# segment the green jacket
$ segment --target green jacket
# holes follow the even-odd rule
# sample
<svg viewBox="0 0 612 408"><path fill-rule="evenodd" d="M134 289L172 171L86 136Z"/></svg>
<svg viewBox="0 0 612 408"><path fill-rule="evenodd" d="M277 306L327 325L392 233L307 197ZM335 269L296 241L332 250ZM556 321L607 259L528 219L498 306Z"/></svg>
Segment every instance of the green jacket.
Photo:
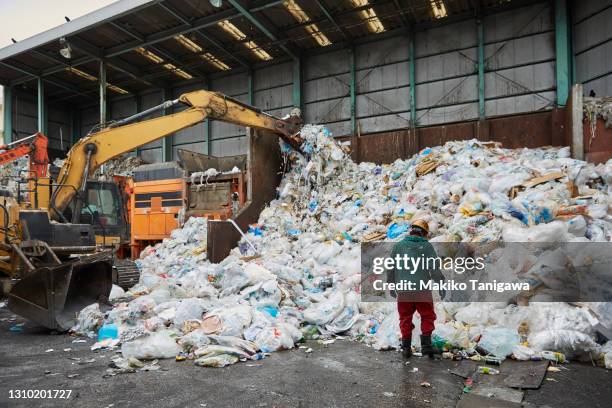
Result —
<svg viewBox="0 0 612 408"><path fill-rule="evenodd" d="M445 278L437 267L438 262L429 261L429 265L425 264L427 258L437 258L437 255L432 245L424 238L417 236L408 235L402 240L395 244L391 255L394 259L399 254L402 258L405 254L411 259L418 260L416 259L421 258L420 264L415 269L413 264L409 262L410 270L400 269L396 269L390 272L388 278L388 282L399 282L403 280L415 282L416 288L420 287L420 281L426 281L430 280L441 281ZM414 273L411 272L414 268Z"/></svg>

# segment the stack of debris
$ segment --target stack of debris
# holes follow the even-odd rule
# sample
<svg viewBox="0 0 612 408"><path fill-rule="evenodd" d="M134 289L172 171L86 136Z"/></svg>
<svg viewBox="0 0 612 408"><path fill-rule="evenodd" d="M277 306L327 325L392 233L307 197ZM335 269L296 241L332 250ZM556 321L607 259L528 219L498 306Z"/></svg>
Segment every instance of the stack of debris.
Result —
<svg viewBox="0 0 612 408"><path fill-rule="evenodd" d="M98 169L94 173L93 178L97 179L115 176L131 176L135 168L139 166L148 163L138 157L125 154L112 159L105 163Z"/></svg>
<svg viewBox="0 0 612 408"><path fill-rule="evenodd" d="M393 241L403 238L412 219L427 218L435 242L544 241L611 242L612 220L609 214L612 162L596 166L569 158L569 148L518 149L511 150L473 140L450 142L443 146L425 149L411 158L380 166L373 163L354 163L323 126L305 126L302 131L307 158L283 147L295 160L279 187L279 198L270 203L240 245L219 265L206 261L206 221L193 219L162 243L145 251L139 263L142 279L103 317L104 323L118 326L124 358L161 358L179 354L180 359L193 358L202 366L222 366L246 359L259 359L268 352L292 348L299 340L344 335L370 344L379 349L399 348L399 332L396 304L389 302L361 302L360 243L383 237ZM596 342L594 310L600 317L600 323L612 328L610 303L591 304L589 309L563 303L533 303L520 306L506 302L484 303L438 302L435 344L442 349L464 350L469 357L481 349L500 357L531 358L545 350L561 351L575 358L611 352L610 342L605 348ZM99 317L81 320L80 333L95 330L100 321ZM413 337L418 338L418 316Z"/></svg>

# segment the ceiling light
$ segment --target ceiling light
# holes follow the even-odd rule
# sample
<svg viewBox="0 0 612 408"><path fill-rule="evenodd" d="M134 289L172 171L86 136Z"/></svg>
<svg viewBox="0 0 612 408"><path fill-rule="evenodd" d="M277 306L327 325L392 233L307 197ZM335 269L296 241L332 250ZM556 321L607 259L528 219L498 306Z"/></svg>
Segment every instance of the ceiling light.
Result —
<svg viewBox="0 0 612 408"><path fill-rule="evenodd" d="M113 91L120 94L128 94L129 92L124 89L114 85L108 84L108 88Z"/></svg>
<svg viewBox="0 0 612 408"><path fill-rule="evenodd" d="M151 61L157 64L163 64L162 66L166 69L172 72L178 76L185 79L192 79L193 77L192 75L170 63L165 63L164 59L150 51L145 49L144 47L139 47L135 49L135 51Z"/></svg>
<svg viewBox="0 0 612 408"><path fill-rule="evenodd" d="M237 27L233 24L227 20L225 20L218 23L221 28L237 40L242 41L246 40L247 36ZM263 60L273 60L272 56L258 46L255 42L251 41L246 41L245 46L255 54L259 58Z"/></svg>
<svg viewBox="0 0 612 408"><path fill-rule="evenodd" d="M188 38L183 35L179 35L174 37L175 40L188 49L194 53L198 53L200 57L208 62L212 65L221 70L225 71L232 69L229 66L209 52L203 53L202 55L203 49L199 45L192 40Z"/></svg>
<svg viewBox="0 0 612 408"><path fill-rule="evenodd" d="M210 53L206 52L206 53L201 55L201 57L217 68L221 70L226 71L231 69L231 67L226 64Z"/></svg>
<svg viewBox="0 0 612 408"><path fill-rule="evenodd" d="M98 81L98 78L94 76L76 68L72 67L68 67L64 70L71 73L89 81L94 82ZM120 94L128 94L129 92L124 89L114 85L107 83L108 89Z"/></svg>
<svg viewBox="0 0 612 408"><path fill-rule="evenodd" d="M434 17L437 19L446 17L447 13L445 5L443 1L444 0L431 0L431 5Z"/></svg>
<svg viewBox="0 0 612 408"><path fill-rule="evenodd" d="M67 41L65 37L61 37L59 41L61 46L62 46L59 51L60 55L67 59L71 59L72 57L72 50L70 45Z"/></svg>
<svg viewBox="0 0 612 408"><path fill-rule="evenodd" d="M373 33L380 33L385 31L383 24L377 16L373 8L366 8L359 11L360 16L361 15L362 19L366 21L368 26L369 31ZM351 0L351 1L355 7L364 7L369 5L369 0Z"/></svg>
<svg viewBox="0 0 612 408"><path fill-rule="evenodd" d="M298 23L306 23L311 21L310 17L306 14L300 6L293 0L286 0L283 4L287 10L291 13ZM331 41L327 38L325 34L321 32L316 24L309 24L304 27L320 46L327 46L331 44Z"/></svg>
<svg viewBox="0 0 612 408"><path fill-rule="evenodd" d="M181 34L182 35L175 36L174 39L186 48L195 53L199 53L202 52L202 48L192 40Z"/></svg>
<svg viewBox="0 0 612 408"><path fill-rule="evenodd" d="M214 7L218 8L222 6L222 0L209 0L210 4Z"/></svg>

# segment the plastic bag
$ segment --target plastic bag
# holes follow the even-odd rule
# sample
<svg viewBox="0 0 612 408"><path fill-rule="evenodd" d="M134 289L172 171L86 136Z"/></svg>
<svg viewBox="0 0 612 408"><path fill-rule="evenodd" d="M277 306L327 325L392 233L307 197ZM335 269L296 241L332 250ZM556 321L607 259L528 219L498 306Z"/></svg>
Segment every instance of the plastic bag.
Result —
<svg viewBox="0 0 612 408"><path fill-rule="evenodd" d="M174 337L170 333L169 331L160 331L151 334L145 337L142 337L130 342L123 343L121 351L123 358L127 359L131 357L139 359L173 358L180 352L180 348L177 344Z"/></svg>
<svg viewBox="0 0 612 408"><path fill-rule="evenodd" d="M344 295L340 292L336 292L331 294L329 298L322 302L313 304L313 305L304 311L303 315L306 322L318 325L325 325L337 317L344 307Z"/></svg>
<svg viewBox="0 0 612 408"><path fill-rule="evenodd" d="M483 349L494 356L500 358L504 358L512 354L514 347L519 344L520 340L517 330L503 327L487 327L484 331L478 345Z"/></svg>
<svg viewBox="0 0 612 408"><path fill-rule="evenodd" d="M76 333L85 335L89 337L94 337L96 332L98 328L102 326L104 320L104 316L99 307L99 303L94 303L82 309L77 318L77 323L71 330Z"/></svg>

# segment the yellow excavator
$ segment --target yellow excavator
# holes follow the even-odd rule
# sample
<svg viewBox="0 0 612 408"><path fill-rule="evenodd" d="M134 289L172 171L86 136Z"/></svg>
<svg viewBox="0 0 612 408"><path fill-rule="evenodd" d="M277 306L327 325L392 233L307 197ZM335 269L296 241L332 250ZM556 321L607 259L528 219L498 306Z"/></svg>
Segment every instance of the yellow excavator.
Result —
<svg viewBox="0 0 612 408"><path fill-rule="evenodd" d="M112 288L113 274L112 268L113 254L96 243L95 220L100 215L94 213L88 202L89 176L104 163L120 155L199 123L208 118L275 133L299 152L302 142L299 132L303 123L298 113L284 119L277 118L227 96L210 91L198 90L181 95L178 99L169 101L119 121L111 123L79 140L69 152L55 180L49 178L28 180L31 196L36 197L25 208L8 195L0 195L0 270L16 281L8 295L8 305L11 311L50 329L61 331L67 330L74 325L78 312L90 303L106 301ZM106 204L120 212L124 205L119 202L119 194L105 194ZM145 117L178 105L186 108L182 111L149 119ZM82 223L84 214L91 213L90 223Z"/></svg>

